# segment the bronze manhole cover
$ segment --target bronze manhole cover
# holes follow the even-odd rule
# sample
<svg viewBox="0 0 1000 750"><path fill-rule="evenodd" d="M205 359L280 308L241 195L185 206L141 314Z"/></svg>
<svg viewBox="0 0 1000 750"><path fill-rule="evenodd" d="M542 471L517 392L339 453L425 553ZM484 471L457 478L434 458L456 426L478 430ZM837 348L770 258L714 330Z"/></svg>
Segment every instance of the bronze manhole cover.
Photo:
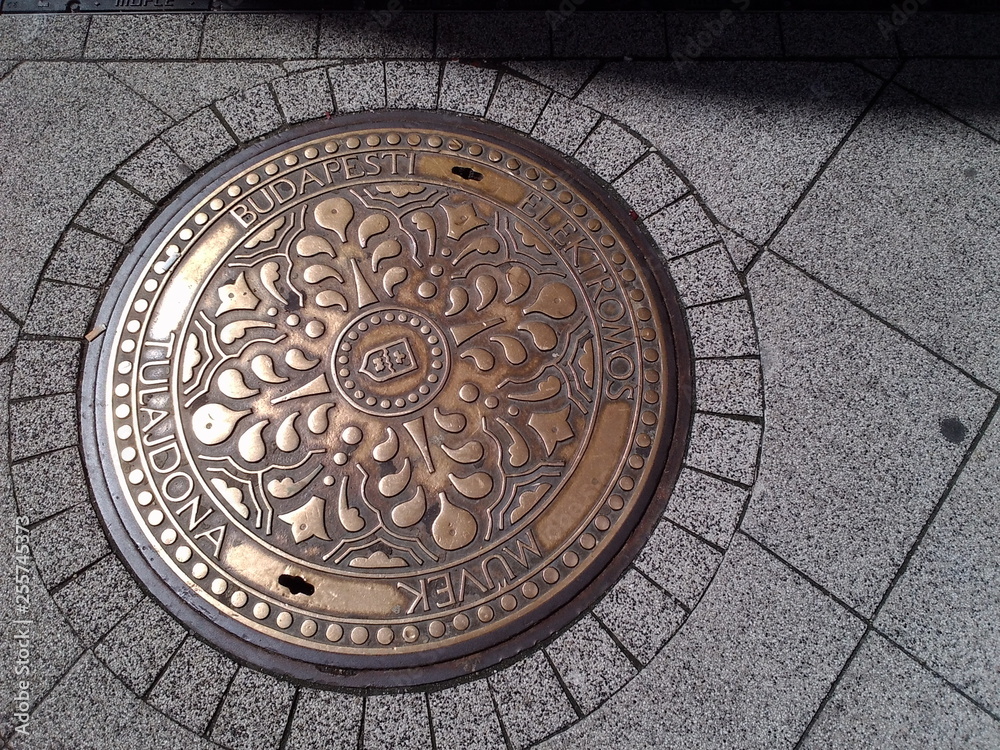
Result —
<svg viewBox="0 0 1000 750"><path fill-rule="evenodd" d="M89 351L84 400L84 430L101 513L117 547L151 592L207 640L251 663L307 681L345 685L404 685L436 681L497 662L564 626L620 574L658 514L679 470L690 414L690 355L674 291L650 270L645 243L626 213L580 171L552 151L499 128L444 115L388 113L345 119L264 143L215 170L175 202L142 239L111 289L101 314L109 332Z"/></svg>

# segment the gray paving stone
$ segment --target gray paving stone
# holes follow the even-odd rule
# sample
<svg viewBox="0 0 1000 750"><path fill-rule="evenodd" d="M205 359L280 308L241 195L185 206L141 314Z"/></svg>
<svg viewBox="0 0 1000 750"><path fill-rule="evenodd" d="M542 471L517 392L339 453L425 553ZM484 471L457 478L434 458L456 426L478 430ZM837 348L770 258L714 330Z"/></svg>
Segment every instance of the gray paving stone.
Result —
<svg viewBox="0 0 1000 750"><path fill-rule="evenodd" d="M162 139L156 139L146 146L117 170L118 177L154 202L159 201L174 190L191 175L191 171L174 151Z"/></svg>
<svg viewBox="0 0 1000 750"><path fill-rule="evenodd" d="M546 652L573 698L584 713L589 713L595 709L636 674L637 669L609 635L591 615L587 615L576 623L546 648Z"/></svg>
<svg viewBox="0 0 1000 750"><path fill-rule="evenodd" d="M998 634L1000 603L996 595L999 578L996 562L1000 547L996 532L1000 517L995 488L1000 472L1000 432L994 419L921 542L902 577L890 594L876 622L883 631L938 672L996 713L1000 708L1000 638Z"/></svg>
<svg viewBox="0 0 1000 750"><path fill-rule="evenodd" d="M206 729L238 666L208 646L189 636L183 643L149 694L148 703L179 723L199 733Z"/></svg>
<svg viewBox="0 0 1000 750"><path fill-rule="evenodd" d="M382 58L386 57L425 58L433 56L434 19L431 13L407 12L403 4L398 12L391 11L388 7L363 13L339 13L322 16L318 52L320 56L335 58Z"/></svg>
<svg viewBox="0 0 1000 750"><path fill-rule="evenodd" d="M280 107L288 123L296 123L324 116L333 112L334 106L328 78L325 69L313 69L290 75L273 81L273 86Z"/></svg>
<svg viewBox="0 0 1000 750"><path fill-rule="evenodd" d="M110 553L102 528L88 503L82 503L44 521L32 529L32 553L41 577L47 586L51 588L61 583L74 574Z"/></svg>
<svg viewBox="0 0 1000 750"><path fill-rule="evenodd" d="M550 99L532 131L533 137L567 154L573 154L590 132L599 118L599 113L582 106L563 96L555 94Z"/></svg>
<svg viewBox="0 0 1000 750"><path fill-rule="evenodd" d="M419 750L432 746L427 699L423 693L405 693L396 695L377 695L368 697L365 702L362 744L364 750Z"/></svg>
<svg viewBox="0 0 1000 750"><path fill-rule="evenodd" d="M699 411L752 416L763 416L761 373L760 362L755 359L709 360L696 360L695 367L696 407Z"/></svg>
<svg viewBox="0 0 1000 750"><path fill-rule="evenodd" d="M206 17L201 52L203 58L266 58L273 59L310 57L314 55L318 30L318 17L313 15L245 14L211 14Z"/></svg>
<svg viewBox="0 0 1000 750"><path fill-rule="evenodd" d="M338 111L345 112L380 109L385 107L385 72L383 62L376 61L364 63L342 65L329 68L328 73Z"/></svg>
<svg viewBox="0 0 1000 750"><path fill-rule="evenodd" d="M428 696L434 733L435 747L439 750L465 750L470 747L485 750L506 750L507 746L496 714L490 689L486 679L461 684L441 691L432 693Z"/></svg>
<svg viewBox="0 0 1000 750"><path fill-rule="evenodd" d="M163 134L163 138L188 166L195 170L199 169L220 156L235 146L235 142L215 113L208 109L203 109L192 115Z"/></svg>
<svg viewBox="0 0 1000 750"><path fill-rule="evenodd" d="M51 336L80 338L86 333L98 299L98 291L92 288L57 282L42 281L38 286L36 294L23 327L23 333Z"/></svg>
<svg viewBox="0 0 1000 750"><path fill-rule="evenodd" d="M31 748L71 748L78 750L207 750L218 747L203 740L146 705L127 690L95 657L88 653L83 655L35 713L32 719Z"/></svg>
<svg viewBox="0 0 1000 750"><path fill-rule="evenodd" d="M661 56L666 53L666 44L663 15L658 13L630 12L617 12L610 19L605 12L589 12L584 9L560 15L557 11L549 17L552 28L552 43L554 57L650 57Z"/></svg>
<svg viewBox="0 0 1000 750"><path fill-rule="evenodd" d="M867 747L903 750L916 747L988 749L1000 746L1000 725L991 717L874 632L868 637L842 678L834 694L821 713L802 746L807 750L832 750Z"/></svg>
<svg viewBox="0 0 1000 750"><path fill-rule="evenodd" d="M11 471L19 512L34 521L48 517L88 499L88 491L78 449L72 447L28 459L12 466Z"/></svg>
<svg viewBox="0 0 1000 750"><path fill-rule="evenodd" d="M96 656L120 679L132 690L139 695L144 695L176 650L185 636L184 628L156 603L152 599L144 598L109 632L93 650Z"/></svg>
<svg viewBox="0 0 1000 750"><path fill-rule="evenodd" d="M487 118L526 133L531 131L551 95L550 91L539 85L517 77L504 74L501 79L486 114Z"/></svg>
<svg viewBox="0 0 1000 750"><path fill-rule="evenodd" d="M0 80L11 70L18 64L18 61L10 60L0 61Z"/></svg>
<svg viewBox="0 0 1000 750"><path fill-rule="evenodd" d="M626 169L634 163L648 150L648 146L612 120L602 119L574 155L579 161L590 168L607 181L611 182L621 175Z"/></svg>
<svg viewBox="0 0 1000 750"><path fill-rule="evenodd" d="M723 245L720 243L671 261L668 265L669 271L684 304L688 306L698 305L742 295L745 291L737 276L731 260Z"/></svg>
<svg viewBox="0 0 1000 750"><path fill-rule="evenodd" d="M297 750L329 750L333 748L354 748L360 745L359 733L362 717L362 698L350 694L301 688L299 694L286 747Z"/></svg>
<svg viewBox="0 0 1000 750"><path fill-rule="evenodd" d="M0 359L5 358L14 347L17 341L20 329L18 323L5 312L0 309Z"/></svg>
<svg viewBox="0 0 1000 750"><path fill-rule="evenodd" d="M583 103L608 114L641 132L689 179L722 222L755 242L763 242L775 229L876 91L879 80L852 65L823 63L747 62L698 62L678 70L673 63L611 64L602 69L577 98Z"/></svg>
<svg viewBox="0 0 1000 750"><path fill-rule="evenodd" d="M793 572L740 536L723 563L709 593L687 623L658 657L601 709L543 746L548 749L585 747L672 748L739 748L749 750L770 750L793 747L862 634L864 626Z"/></svg>
<svg viewBox="0 0 1000 750"><path fill-rule="evenodd" d="M1000 60L908 60L895 80L901 85L910 89L995 138L1000 139Z"/></svg>
<svg viewBox="0 0 1000 750"><path fill-rule="evenodd" d="M662 587L688 608L693 608L701 597L720 563L722 555L697 537L665 520L661 521L635 561L635 566L647 576Z"/></svg>
<svg viewBox="0 0 1000 750"><path fill-rule="evenodd" d="M295 687L272 676L246 668L241 668L234 678L220 710L211 734L212 739L235 750L271 750L279 746L287 723L295 692Z"/></svg>
<svg viewBox="0 0 1000 750"><path fill-rule="evenodd" d="M127 59L194 58L198 56L203 17L195 14L95 14L89 29L84 57L89 58Z"/></svg>
<svg viewBox="0 0 1000 750"><path fill-rule="evenodd" d="M753 319L747 300L738 299L709 304L687 310L687 315L695 356L699 358L730 357L740 357L758 354Z"/></svg>
<svg viewBox="0 0 1000 750"><path fill-rule="evenodd" d="M767 418L760 474L742 527L799 569L862 612L871 615L985 417L994 399L957 371L769 254L753 267L750 280L761 339ZM970 432L960 443L952 443L941 433L940 420L957 417Z"/></svg>
<svg viewBox="0 0 1000 750"><path fill-rule="evenodd" d="M759 252L759 248L744 238L733 232L725 227L718 226L716 227L723 239L730 256L738 270L744 271L752 260Z"/></svg>
<svg viewBox="0 0 1000 750"><path fill-rule="evenodd" d="M15 361L16 363L11 386L11 397L16 398L49 395L74 391L76 387L81 347L80 341L51 341L26 339L19 343Z"/></svg>
<svg viewBox="0 0 1000 750"><path fill-rule="evenodd" d="M482 116L485 113L497 78L497 69L474 66L452 61L445 63L439 99L439 108Z"/></svg>
<svg viewBox="0 0 1000 750"><path fill-rule="evenodd" d="M246 141L256 138L277 129L284 124L284 120L269 86L263 84L218 102L217 107L219 113L239 140Z"/></svg>
<svg viewBox="0 0 1000 750"><path fill-rule="evenodd" d="M830 57L895 57L897 52L894 35L886 32L879 26L878 20L884 20L881 14L863 13L787 13L780 16L783 38L787 54L794 56Z"/></svg>
<svg viewBox="0 0 1000 750"><path fill-rule="evenodd" d="M689 466L748 485L754 482L761 436L761 427L758 423L708 414L697 413L694 418L686 461Z"/></svg>
<svg viewBox="0 0 1000 750"><path fill-rule="evenodd" d="M64 394L38 399L28 400L14 403L11 407L11 433L15 436L11 443L11 460L16 460L76 444L77 436L76 398L71 394Z"/></svg>
<svg viewBox="0 0 1000 750"><path fill-rule="evenodd" d="M512 60L505 64L509 67L569 98L574 97L599 64L596 60L586 59L567 61L539 60Z"/></svg>
<svg viewBox="0 0 1000 750"><path fill-rule="evenodd" d="M637 659L645 665L649 662L663 645L680 628L686 614L681 606L634 569L629 569L621 579L594 608L593 612L625 648Z"/></svg>
<svg viewBox="0 0 1000 750"><path fill-rule="evenodd" d="M285 71L280 65L251 62L217 62L205 61L187 63L151 62L125 62L105 63L103 67L175 120L180 120L215 101L284 75Z"/></svg>
<svg viewBox="0 0 1000 750"><path fill-rule="evenodd" d="M500 14L454 12L440 14L437 18L437 39L436 56L440 58L486 58L539 57L548 55L550 50L548 21L542 12L527 12Z"/></svg>
<svg viewBox="0 0 1000 750"><path fill-rule="evenodd" d="M992 220L996 207L994 187L1000 179L1000 151L995 143L895 88L871 111L777 237L771 247L870 310L898 326L936 352L988 382L1000 383L1000 262L991 249L1000 243L1000 224ZM865 257L864 272L858 268L857 258ZM833 211L838 221L829 222Z"/></svg>
<svg viewBox="0 0 1000 750"><path fill-rule="evenodd" d="M168 119L95 65L58 63L23 63L0 82L0 111L7 113L0 134L0 153L5 154L5 167L0 177L0 195L44 195L44 199L7 200L0 202L0 222L4 227L4 245L18 251L0 253L0 304L19 319L26 313L39 273L70 218L101 178L167 124Z"/></svg>
<svg viewBox="0 0 1000 750"><path fill-rule="evenodd" d="M723 58L776 57L783 55L777 14L739 12L748 8L747 3L742 0L731 8L723 9L715 13L700 13L682 12L666 14L665 22L670 52L675 61L695 60L702 57Z"/></svg>
<svg viewBox="0 0 1000 750"><path fill-rule="evenodd" d="M0 16L0 48L6 58L22 60L41 59L78 59L82 54L90 18L83 16L44 14L8 14Z"/></svg>
<svg viewBox="0 0 1000 750"><path fill-rule="evenodd" d="M99 287L106 282L117 259L124 249L122 245L70 226L52 255L45 272L45 278L71 283Z"/></svg>
<svg viewBox="0 0 1000 750"><path fill-rule="evenodd" d="M536 653L489 677L489 681L495 696L500 719L514 748L524 748L553 733L575 720L577 716L564 692L552 667L541 651Z"/></svg>
<svg viewBox="0 0 1000 750"><path fill-rule="evenodd" d="M1000 51L998 44L1000 37L1000 18L991 13L952 13L940 12L926 13L922 12L910 16L897 30L903 52L907 55L940 56L996 56Z"/></svg>
<svg viewBox="0 0 1000 750"><path fill-rule="evenodd" d="M154 206L136 193L115 180L108 180L96 192L78 214L75 222L78 226L89 229L110 239L124 243L133 235L153 210Z"/></svg>
<svg viewBox="0 0 1000 750"><path fill-rule="evenodd" d="M137 583L114 555L108 555L75 577L53 595L53 599L64 613L84 647L90 648L136 606L143 597Z"/></svg>
<svg viewBox="0 0 1000 750"><path fill-rule="evenodd" d="M647 156L632 166L613 182L613 187L619 194L640 216L644 218L675 201L690 189L686 186L677 173L656 153Z"/></svg>
<svg viewBox="0 0 1000 750"><path fill-rule="evenodd" d="M441 73L439 62L387 61L385 65L386 96L387 106L393 108L433 109L437 107L439 82Z"/></svg>
<svg viewBox="0 0 1000 750"><path fill-rule="evenodd" d="M685 467L681 472L664 516L677 524L724 548L728 547L749 494L748 490Z"/></svg>
<svg viewBox="0 0 1000 750"><path fill-rule="evenodd" d="M715 226L694 196L688 196L669 205L646 219L644 223L648 231L664 254L669 257L688 253L718 241L720 236Z"/></svg>

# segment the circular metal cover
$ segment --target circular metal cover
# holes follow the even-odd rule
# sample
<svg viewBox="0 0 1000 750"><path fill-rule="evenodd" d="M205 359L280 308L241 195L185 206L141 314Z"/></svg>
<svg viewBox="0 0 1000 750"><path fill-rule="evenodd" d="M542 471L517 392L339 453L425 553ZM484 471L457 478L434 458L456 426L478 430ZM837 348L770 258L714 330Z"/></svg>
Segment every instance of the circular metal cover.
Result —
<svg viewBox="0 0 1000 750"><path fill-rule="evenodd" d="M493 126L452 116L392 112L346 118L267 141L219 167L178 198L143 236L106 297L100 318L109 330L88 352L82 423L97 503L115 545L150 591L201 636L249 663L312 683L362 686L430 683L493 664L539 641L570 621L616 579L648 533L676 478L690 420L691 380L687 335L673 289L655 270L647 243L625 211L586 175L549 149Z"/></svg>

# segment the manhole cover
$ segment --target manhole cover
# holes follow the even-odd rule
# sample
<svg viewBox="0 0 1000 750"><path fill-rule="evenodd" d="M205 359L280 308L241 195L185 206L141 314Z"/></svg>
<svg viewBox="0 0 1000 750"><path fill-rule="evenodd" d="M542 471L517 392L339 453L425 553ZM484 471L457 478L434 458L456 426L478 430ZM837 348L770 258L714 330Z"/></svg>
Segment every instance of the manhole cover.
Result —
<svg viewBox="0 0 1000 750"><path fill-rule="evenodd" d="M89 467L101 513L116 546L152 594L199 634L242 660L301 680L336 685L383 686L429 683L494 664L563 627L617 578L655 521L678 473L690 417L690 357L676 293L650 270L647 245L624 210L576 167L546 148L494 126L444 115L387 113L344 119L263 143L213 171L173 203L141 239L107 295L100 317L109 330L88 354L83 420Z"/></svg>

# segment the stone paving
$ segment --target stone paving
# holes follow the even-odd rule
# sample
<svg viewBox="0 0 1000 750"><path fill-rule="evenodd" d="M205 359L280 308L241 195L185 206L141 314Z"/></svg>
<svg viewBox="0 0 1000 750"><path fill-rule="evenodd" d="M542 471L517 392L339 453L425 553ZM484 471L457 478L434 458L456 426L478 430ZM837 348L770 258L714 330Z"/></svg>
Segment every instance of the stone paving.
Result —
<svg viewBox="0 0 1000 750"><path fill-rule="evenodd" d="M0 735L12 748L351 748L694 747L717 748L1000 747L999 434L995 418L1000 381L1000 114L1000 17L921 12L901 20L886 14L585 14L449 15L0 15L0 239L0 419L10 440L0 441L0 548L8 583L0 604L4 698ZM530 135L588 167L621 197L659 246L684 302L696 360L696 409L684 470L666 513L633 565L593 609L542 647L471 679L398 694L319 691L243 667L190 635L142 590L112 552L94 512L78 448L77 378L95 307L120 258L157 209L196 174L261 137L316 118L381 108L440 109L484 118ZM30 554L26 607L13 595L26 536ZM21 663L31 671L18 697Z"/></svg>

